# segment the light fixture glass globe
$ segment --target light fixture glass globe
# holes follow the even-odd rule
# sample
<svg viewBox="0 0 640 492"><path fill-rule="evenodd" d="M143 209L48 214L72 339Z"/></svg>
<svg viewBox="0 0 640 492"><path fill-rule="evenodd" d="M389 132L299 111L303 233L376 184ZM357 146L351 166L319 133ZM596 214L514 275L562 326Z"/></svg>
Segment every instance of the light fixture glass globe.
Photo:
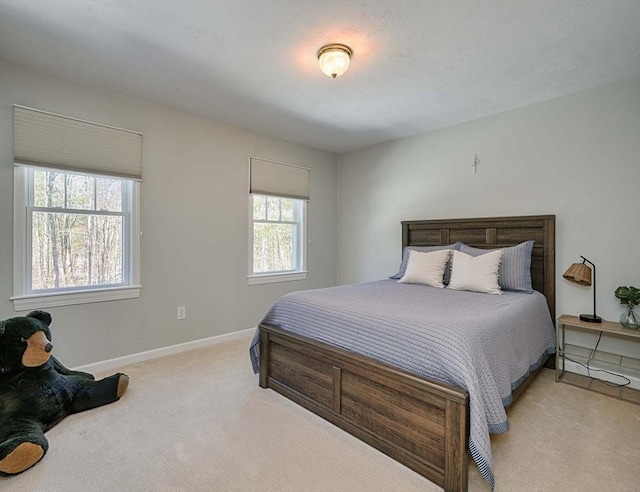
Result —
<svg viewBox="0 0 640 492"><path fill-rule="evenodd" d="M319 50L318 55L319 64L322 71L324 73L328 76L334 78L341 76L348 70L350 63L350 58L352 53L350 48L344 45L336 44L332 44L324 47Z"/></svg>

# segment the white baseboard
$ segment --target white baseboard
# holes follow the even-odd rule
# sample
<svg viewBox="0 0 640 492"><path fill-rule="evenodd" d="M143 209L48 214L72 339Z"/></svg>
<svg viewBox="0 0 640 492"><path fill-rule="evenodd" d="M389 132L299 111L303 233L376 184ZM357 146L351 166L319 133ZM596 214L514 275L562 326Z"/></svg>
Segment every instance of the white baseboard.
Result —
<svg viewBox="0 0 640 492"><path fill-rule="evenodd" d="M84 365L72 369L91 373L109 371L128 365L188 351L242 338L255 331L256 327L238 331L183 343L137 353Z"/></svg>

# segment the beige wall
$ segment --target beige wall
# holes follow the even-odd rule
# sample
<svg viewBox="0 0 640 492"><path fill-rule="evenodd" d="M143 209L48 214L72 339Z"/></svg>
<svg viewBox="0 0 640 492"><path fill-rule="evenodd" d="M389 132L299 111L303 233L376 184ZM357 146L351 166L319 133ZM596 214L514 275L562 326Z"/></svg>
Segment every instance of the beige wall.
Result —
<svg viewBox="0 0 640 492"><path fill-rule="evenodd" d="M79 365L252 327L276 298L289 291L335 285L337 267L339 284L372 280L395 273L400 259L400 220L550 213L557 214L557 313L590 312L591 290L567 284L560 275L581 253L598 264L598 314L613 320L622 312L612 292L620 284L640 285L640 255L632 254L640 238L640 79L603 87L405 139L398 140L338 156L286 142L76 82L53 77L2 61L0 65L0 320L17 314L8 298L12 295L12 217L13 211L12 104L20 104L144 132L142 204L142 298L51 309L57 356L68 365ZM312 199L309 209L309 277L306 281L247 286L248 160L250 154L312 168ZM176 321L177 305L187 306L187 320ZM474 153L481 159L476 175L471 168ZM626 352L640 357L636 345Z"/></svg>
<svg viewBox="0 0 640 492"><path fill-rule="evenodd" d="M400 221L413 219L552 214L557 215L557 313L589 313L592 309L592 290L567 283L560 275L583 254L597 265L598 315L617 321L622 309L612 293L618 285L640 285L640 99L640 78L590 90L432 132L338 155L339 185L338 282L347 283L377 279L395 273L400 262L401 238ZM475 153L480 159L477 175L473 173L472 165ZM640 358L640 350L636 344L628 352Z"/></svg>
<svg viewBox="0 0 640 492"><path fill-rule="evenodd" d="M26 314L15 312L9 298L12 294L13 201L12 104L18 104L143 132L143 182L141 191L142 255L142 296L138 299L96 303L48 309L54 317L53 331L56 355L70 367L253 327L276 298L289 291L336 285L337 174L336 155L279 140L80 83L53 77L5 62L0 63L0 319ZM255 286L247 286L248 251L248 159L251 155L311 167L311 201L308 210L310 248L308 260L308 280ZM187 320L176 321L176 306L187 307Z"/></svg>

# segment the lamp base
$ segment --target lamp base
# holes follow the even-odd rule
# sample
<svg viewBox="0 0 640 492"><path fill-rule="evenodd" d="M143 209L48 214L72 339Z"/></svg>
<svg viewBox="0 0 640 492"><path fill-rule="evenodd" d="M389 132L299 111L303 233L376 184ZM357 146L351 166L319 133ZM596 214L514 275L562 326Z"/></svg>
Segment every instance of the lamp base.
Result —
<svg viewBox="0 0 640 492"><path fill-rule="evenodd" d="M598 316L589 314L581 314L579 318L582 321L594 323L600 323L602 322L602 318Z"/></svg>

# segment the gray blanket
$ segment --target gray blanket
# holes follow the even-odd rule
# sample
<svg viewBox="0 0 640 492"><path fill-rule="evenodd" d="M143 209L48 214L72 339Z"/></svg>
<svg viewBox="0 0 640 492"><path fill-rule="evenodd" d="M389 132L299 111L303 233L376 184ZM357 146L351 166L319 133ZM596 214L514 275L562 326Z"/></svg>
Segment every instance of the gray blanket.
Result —
<svg viewBox="0 0 640 492"><path fill-rule="evenodd" d="M505 408L512 400L512 391L542 363L544 356L555 352L555 331L544 296L537 292L530 294L506 292L502 295L494 295L434 288L420 285L402 284L387 279L374 282L290 293L280 298L267 313L261 323L268 324L372 358L412 373L430 378L468 391L470 399L470 429L469 448L473 458L493 491L494 483L489 433L501 433L509 430ZM250 349L254 373L259 370L259 346L257 330Z"/></svg>

